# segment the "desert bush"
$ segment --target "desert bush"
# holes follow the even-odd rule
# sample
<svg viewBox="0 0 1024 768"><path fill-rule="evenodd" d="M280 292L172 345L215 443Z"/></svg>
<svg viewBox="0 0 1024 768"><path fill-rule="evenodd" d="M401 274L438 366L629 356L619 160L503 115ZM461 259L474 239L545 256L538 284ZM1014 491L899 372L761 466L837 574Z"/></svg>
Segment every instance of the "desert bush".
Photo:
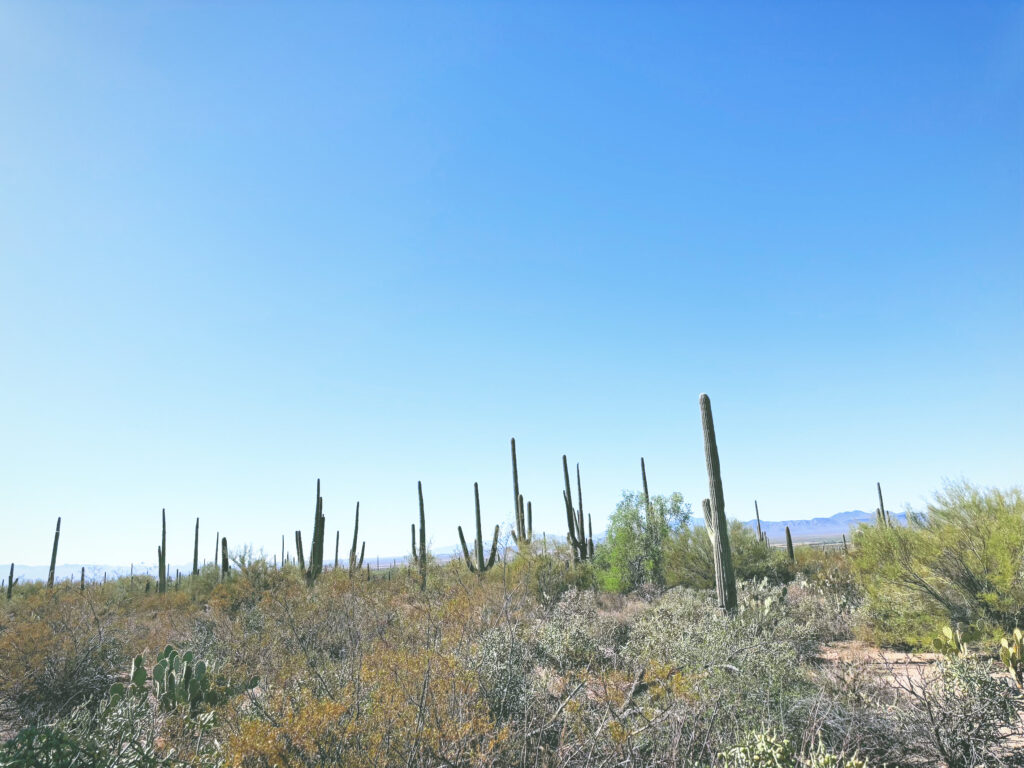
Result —
<svg viewBox="0 0 1024 768"><path fill-rule="evenodd" d="M666 568L668 585L697 589L714 589L714 572L713 557L710 539L704 528L699 526L692 527L682 526L674 529L666 540ZM785 583L791 580L794 574L793 568L783 551L765 546L757 540L755 533L738 521L731 521L729 534L734 568L737 580L759 581L766 579L774 583Z"/></svg>
<svg viewBox="0 0 1024 768"><path fill-rule="evenodd" d="M923 513L909 513L907 526L882 527L862 525L854 534L853 566L863 585L866 596L864 614L871 637L877 641L924 646L945 624L971 624L983 620L1009 631L1024 618L1024 569L1019 568L1024 552L1024 494L1017 488L1006 491L978 488L964 482L947 485Z"/></svg>
<svg viewBox="0 0 1024 768"><path fill-rule="evenodd" d="M30 725L44 722L69 712L77 706L102 696L116 678L124 653L125 638L113 619L91 604L88 594L38 592L19 606L19 611L7 615L0 635L0 717L9 722Z"/></svg>
<svg viewBox="0 0 1024 768"><path fill-rule="evenodd" d="M514 626L501 624L482 633L473 651L471 665L478 677L478 684L491 715L497 722L501 723L522 715L528 705L533 663L533 656L529 646Z"/></svg>
<svg viewBox="0 0 1024 768"><path fill-rule="evenodd" d="M847 757L830 753L821 743L802 757L787 739L781 738L773 732L752 733L744 743L729 749L720 755L720 768L870 768L866 762L855 757Z"/></svg>
<svg viewBox="0 0 1024 768"><path fill-rule="evenodd" d="M552 611L550 617L539 622L535 635L538 652L545 660L560 670L582 667L600 662L609 655L601 649L607 649L609 637L615 633L614 622L599 617L596 599L592 591L579 591L573 588L564 593Z"/></svg>
<svg viewBox="0 0 1024 768"><path fill-rule="evenodd" d="M665 560L666 543L673 530L685 527L690 517L690 505L685 503L680 493L674 493L669 496L651 496L649 506L641 493L625 492L610 519L605 541L596 548L595 559L601 585L606 589L621 592L628 592L648 583L660 587L666 584Z"/></svg>

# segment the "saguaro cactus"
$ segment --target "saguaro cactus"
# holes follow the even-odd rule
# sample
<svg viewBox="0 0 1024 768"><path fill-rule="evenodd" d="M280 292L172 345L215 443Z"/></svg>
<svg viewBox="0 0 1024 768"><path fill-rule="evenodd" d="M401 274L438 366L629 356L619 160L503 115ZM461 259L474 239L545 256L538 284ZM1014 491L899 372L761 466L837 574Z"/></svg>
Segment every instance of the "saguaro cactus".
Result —
<svg viewBox="0 0 1024 768"><path fill-rule="evenodd" d="M229 573L228 546L226 537L223 537L221 541L221 581L227 578Z"/></svg>
<svg viewBox="0 0 1024 768"><path fill-rule="evenodd" d="M563 497L566 508L568 530L567 535L567 541L573 553L573 560L577 562L589 559L593 550L592 535L589 541L584 527L584 520L581 487L579 464L577 464L577 484L579 507L574 510L567 461L567 457L562 455L563 471L565 488L563 492Z"/></svg>
<svg viewBox="0 0 1024 768"><path fill-rule="evenodd" d="M474 547L476 563L470 555L461 526L457 528L465 560L471 572L481 574L493 567L496 555L500 526L495 524L492 546L489 558L485 563L482 533L478 484L474 483L476 538L474 542Z"/></svg>
<svg viewBox="0 0 1024 768"><path fill-rule="evenodd" d="M166 547L166 514L165 509L162 512L162 529L161 544L158 550L158 563L159 573L158 592L162 594L166 592L166 583L167 579L166 560L167 556Z"/></svg>
<svg viewBox="0 0 1024 768"><path fill-rule="evenodd" d="M515 438L511 439L511 448L513 483L515 530L512 534L513 540L520 549L530 544L532 540L532 506L524 506L524 498L519 489L518 473Z"/></svg>
<svg viewBox="0 0 1024 768"><path fill-rule="evenodd" d="M52 588L54 584L55 567L57 555L61 521L61 517L58 517L51 556L47 584L47 588Z"/></svg>
<svg viewBox="0 0 1024 768"><path fill-rule="evenodd" d="M795 561L795 557L794 553L793 542L789 526L787 525L785 528L786 538L786 542L787 554L791 562Z"/></svg>
<svg viewBox="0 0 1024 768"><path fill-rule="evenodd" d="M716 555L716 585L718 592L720 607L727 612L735 611L738 604L735 578L728 535L728 524L724 507L724 494L710 399L706 394L701 394L699 398L707 468L709 479L709 506L705 511L706 521Z"/></svg>
<svg viewBox="0 0 1024 768"><path fill-rule="evenodd" d="M296 529L295 533L297 557L300 570L304 573L306 570L305 557L302 544L301 531Z"/></svg>
<svg viewBox="0 0 1024 768"><path fill-rule="evenodd" d="M340 530L336 530L336 542L334 562L334 569L337 570L339 566L339 559L340 537Z"/></svg>
<svg viewBox="0 0 1024 768"><path fill-rule="evenodd" d="M14 573L14 564L12 561L10 568L10 573L7 585L6 597L8 601L12 599L13 586L15 582Z"/></svg>
<svg viewBox="0 0 1024 768"><path fill-rule="evenodd" d="M755 507L755 512L757 528L757 537L759 542L763 544L765 543L765 537L762 528L759 514L759 510L757 501L755 499L754 503Z"/></svg>
<svg viewBox="0 0 1024 768"><path fill-rule="evenodd" d="M879 501L879 506L876 511L876 517L879 525L883 527L891 527L891 517L885 507L880 486L880 482L876 483Z"/></svg>
<svg viewBox="0 0 1024 768"><path fill-rule="evenodd" d="M417 564L420 575L420 586L421 590L425 590L426 586L427 568L427 558L425 524L425 511L422 488L422 483L418 481L419 515L420 520L419 541L419 547L417 550L416 531L415 523L411 525L412 539L412 549L413 561Z"/></svg>
<svg viewBox="0 0 1024 768"><path fill-rule="evenodd" d="M197 516L195 528L194 551L192 575L194 576L198 575L199 571L199 519Z"/></svg>
<svg viewBox="0 0 1024 768"><path fill-rule="evenodd" d="M349 555L349 572L350 578L361 569L364 561L365 549L365 540L362 545L358 560L356 558L356 550L358 541L359 513L360 505L358 500L356 504L355 523L352 544Z"/></svg>
<svg viewBox="0 0 1024 768"><path fill-rule="evenodd" d="M307 582L312 585L323 570L323 562L325 527L325 517L323 513L323 500L320 494L320 482L318 478L317 483L313 538L311 545L308 569L306 573Z"/></svg>
<svg viewBox="0 0 1024 768"><path fill-rule="evenodd" d="M647 549L649 562L649 577L652 583L663 586L665 582L664 549L663 537L665 529L665 522L662 516L652 508L647 480L645 460L641 456L641 469L646 531L645 532L645 545Z"/></svg>

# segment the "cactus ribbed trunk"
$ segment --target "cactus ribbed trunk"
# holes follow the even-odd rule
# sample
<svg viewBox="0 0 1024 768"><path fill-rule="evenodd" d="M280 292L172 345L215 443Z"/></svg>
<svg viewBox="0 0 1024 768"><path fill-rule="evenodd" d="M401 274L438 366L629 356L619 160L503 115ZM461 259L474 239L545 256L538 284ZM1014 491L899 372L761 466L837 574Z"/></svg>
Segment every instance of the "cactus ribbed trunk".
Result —
<svg viewBox="0 0 1024 768"><path fill-rule="evenodd" d="M226 537L223 537L221 541L221 579L223 580L227 578L229 573L228 548Z"/></svg>
<svg viewBox="0 0 1024 768"><path fill-rule="evenodd" d="M47 587L52 588L54 584L55 569L58 547L59 538L60 534L61 518L58 516L55 533L49 569L48 574Z"/></svg>
<svg viewBox="0 0 1024 768"><path fill-rule="evenodd" d="M84 592L85 586L85 570L84 566L81 567L80 584L80 591Z"/></svg>
<svg viewBox="0 0 1024 768"><path fill-rule="evenodd" d="M361 552L357 561L356 556L358 541L359 519L360 505L357 500L355 515L355 523L352 544L349 555L349 572L350 578L362 568L365 551L365 542L363 542Z"/></svg>
<svg viewBox="0 0 1024 768"><path fill-rule="evenodd" d="M567 522L567 540L573 555L573 562L584 561L592 557L593 547L592 536L588 539L584 523L580 469L579 464L576 465L577 475L577 488L579 507L574 510L568 468L567 457L562 455L564 486L563 497L566 508Z"/></svg>
<svg viewBox="0 0 1024 768"><path fill-rule="evenodd" d="M7 584L6 597L8 601L12 599L12 595L14 583L14 564L12 561L10 568L10 572L8 582Z"/></svg>
<svg viewBox="0 0 1024 768"><path fill-rule="evenodd" d="M716 568L716 583L720 576L722 582L719 592L720 607L729 613L735 612L738 604L735 578L728 535L728 524L724 507L724 496L719 457L710 400L706 394L701 394L699 399L709 484L710 520L714 521L713 540L719 564Z"/></svg>
<svg viewBox="0 0 1024 768"><path fill-rule="evenodd" d="M166 593L166 584L167 580L166 563L167 554L166 549L166 514L165 509L162 512L162 528L161 545L158 550L159 568L159 575L158 592L162 594Z"/></svg>
<svg viewBox="0 0 1024 768"><path fill-rule="evenodd" d="M339 560L340 538L340 530L336 530L336 543L334 561L334 569L337 570L339 566Z"/></svg>
<svg viewBox="0 0 1024 768"><path fill-rule="evenodd" d="M195 529L194 548L194 553L192 575L194 576L198 575L199 571L199 518L197 517Z"/></svg>
<svg viewBox="0 0 1024 768"><path fill-rule="evenodd" d="M305 574L306 570L305 557L302 544L301 531L296 529L295 533L296 545L298 562L300 570Z"/></svg>
<svg viewBox="0 0 1024 768"><path fill-rule="evenodd" d="M457 528L466 563L470 571L481 575L493 566L496 555L499 533L499 525L495 525L492 547L489 558L485 561L484 556L484 548L482 536L482 529L478 483L474 484L476 539L474 543L474 557L471 557L461 526Z"/></svg>
<svg viewBox="0 0 1024 768"><path fill-rule="evenodd" d="M520 492L519 485L517 461L515 438L511 438L511 449L513 480L515 531L511 534L517 546L522 547L531 543L532 537L532 511L527 512L527 506L524 502L524 497Z"/></svg>
<svg viewBox="0 0 1024 768"><path fill-rule="evenodd" d="M792 538L789 526L786 526L785 530L786 536L786 541L787 555L791 562L795 561L795 557Z"/></svg>
<svg viewBox="0 0 1024 768"><path fill-rule="evenodd" d="M757 527L757 536L759 543L764 543L764 535L762 529L759 513L759 510L757 500L754 501L755 507L755 512Z"/></svg>
<svg viewBox="0 0 1024 768"><path fill-rule="evenodd" d="M419 551L416 550L416 536L415 525L413 525L413 557L418 566L420 575L420 585L421 591L425 591L427 578L427 559L426 544L425 521L425 509L421 482L418 481L419 515L420 522L419 537Z"/></svg>
<svg viewBox="0 0 1024 768"><path fill-rule="evenodd" d="M876 483L879 502L879 506L876 512L878 520L880 526L887 527L891 527L891 517L887 511L884 504L880 482Z"/></svg>

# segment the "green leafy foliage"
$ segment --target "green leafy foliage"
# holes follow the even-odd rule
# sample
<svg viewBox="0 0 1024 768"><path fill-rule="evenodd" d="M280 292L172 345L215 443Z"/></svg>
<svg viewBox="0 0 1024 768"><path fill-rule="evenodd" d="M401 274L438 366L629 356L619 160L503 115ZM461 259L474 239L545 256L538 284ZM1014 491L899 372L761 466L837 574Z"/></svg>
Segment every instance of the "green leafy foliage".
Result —
<svg viewBox="0 0 1024 768"><path fill-rule="evenodd" d="M963 482L947 485L923 513L909 513L907 526L884 527L863 525L855 532L852 562L866 593L865 609L873 640L923 646L946 624L976 624L979 620L1010 630L1024 617L1024 570L1019 565L1024 546L1024 497L1020 490L981 489Z"/></svg>

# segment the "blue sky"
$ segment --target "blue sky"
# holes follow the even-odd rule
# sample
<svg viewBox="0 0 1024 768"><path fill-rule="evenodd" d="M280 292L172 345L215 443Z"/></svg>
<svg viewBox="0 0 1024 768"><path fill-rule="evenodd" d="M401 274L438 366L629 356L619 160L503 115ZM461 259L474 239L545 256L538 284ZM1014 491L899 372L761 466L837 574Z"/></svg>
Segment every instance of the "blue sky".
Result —
<svg viewBox="0 0 1024 768"><path fill-rule="evenodd" d="M369 556L404 554L416 512L416 480L424 481L430 540L439 548L457 543L456 524L472 524L474 480L480 483L485 526L513 519L508 438L518 438L522 489L534 503L536 527L564 535L560 456L582 463L585 507L600 529L623 490L639 486L639 457L646 456L653 493L680 491L696 505L707 492L697 396L708 391L714 404L729 516L786 519L875 507L874 483L881 480L889 506L919 505L949 477L1002 486L1020 483L1024 424L1024 8L1018 3L512 4L30 3L0 4L0 558L45 563L56 516L64 516L61 562L119 563L155 559L161 507L168 510L171 562L188 561L195 516L211 554L214 531L274 552L300 526L309 537L315 480L322 477L328 530L348 536L357 499Z"/></svg>

